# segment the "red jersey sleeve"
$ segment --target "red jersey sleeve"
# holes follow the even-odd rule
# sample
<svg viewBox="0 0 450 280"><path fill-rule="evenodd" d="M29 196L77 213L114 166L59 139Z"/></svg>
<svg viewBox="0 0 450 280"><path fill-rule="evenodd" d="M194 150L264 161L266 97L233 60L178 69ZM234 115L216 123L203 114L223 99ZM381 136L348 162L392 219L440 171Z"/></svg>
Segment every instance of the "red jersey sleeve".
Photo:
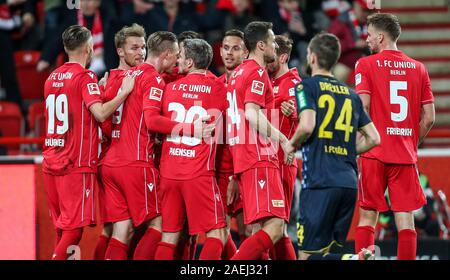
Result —
<svg viewBox="0 0 450 280"><path fill-rule="evenodd" d="M141 84L143 86L139 89L142 91L143 103L143 111L151 109L156 110L160 112L162 105L163 91L164 93L165 83L162 77L158 75L151 75L149 76L145 76Z"/></svg>
<svg viewBox="0 0 450 280"><path fill-rule="evenodd" d="M430 104L430 103L434 103L434 99L432 91L430 79L427 71L425 67L422 67L422 73L423 87L421 97L421 105Z"/></svg>
<svg viewBox="0 0 450 280"><path fill-rule="evenodd" d="M371 91L372 85L371 77L369 74L370 71L369 66L366 59L361 59L356 63L355 70L355 91L359 94L366 94L371 95Z"/></svg>
<svg viewBox="0 0 450 280"><path fill-rule="evenodd" d="M249 103L254 103L259 105L263 108L267 108L266 100L266 96L267 92L271 90L269 76L263 68L260 68L255 71L251 73L248 77L247 85L244 94L244 104Z"/></svg>
<svg viewBox="0 0 450 280"><path fill-rule="evenodd" d="M98 102L102 102L101 95L101 91L99 86L97 82L97 77L94 72L89 71L88 72L82 73L79 82L79 88L81 91L83 100L86 105L87 109L93 104Z"/></svg>

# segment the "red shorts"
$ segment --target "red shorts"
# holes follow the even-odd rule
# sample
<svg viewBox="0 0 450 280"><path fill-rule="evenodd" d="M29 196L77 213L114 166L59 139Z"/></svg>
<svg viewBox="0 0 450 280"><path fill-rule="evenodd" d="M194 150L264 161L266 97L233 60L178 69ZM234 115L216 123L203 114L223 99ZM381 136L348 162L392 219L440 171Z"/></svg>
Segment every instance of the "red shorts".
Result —
<svg viewBox="0 0 450 280"><path fill-rule="evenodd" d="M285 199L285 206L286 216L289 220L292 205L292 201L294 192L294 188L297 174L298 171L296 166L289 166L284 164L280 164L281 181L282 181Z"/></svg>
<svg viewBox="0 0 450 280"><path fill-rule="evenodd" d="M100 199L102 223L123 221L131 218L135 227L160 215L159 173L155 168L126 166L120 167L111 167L102 165L99 169L99 174L103 184L103 188L100 192L99 201Z"/></svg>
<svg viewBox="0 0 450 280"><path fill-rule="evenodd" d="M271 167L259 167L255 168L252 168L243 172L238 175L238 179L243 202L244 224L252 224L263 218L277 217L288 221L288 217L286 217L284 192L280 177L279 170Z"/></svg>
<svg viewBox="0 0 450 280"><path fill-rule="evenodd" d="M211 176L203 176L190 180L174 180L165 178L161 178L162 209L162 227L164 232L178 232L183 230L187 217L189 229L189 234L192 235L209 232L210 230L222 228L226 227L225 215L221 195L215 177Z"/></svg>
<svg viewBox="0 0 450 280"><path fill-rule="evenodd" d="M95 173L73 173L65 175L57 176L44 173L44 184L47 195L50 213L55 227L64 230L70 230L91 225L95 225L95 203L97 194L97 178Z"/></svg>
<svg viewBox="0 0 450 280"><path fill-rule="evenodd" d="M226 214L231 215L235 215L238 211L242 210L242 201L240 195L231 205L227 205L227 195L228 185L230 181L230 176L233 176L233 173L217 173L216 176L217 183L221 194L224 209L226 210Z"/></svg>
<svg viewBox="0 0 450 280"><path fill-rule="evenodd" d="M420 185L418 172L416 165L411 164L407 165L391 164L384 164L380 160L361 157L359 161L360 168L359 181L358 185L359 191L358 199L360 207L369 209L373 209L382 212L388 211L389 207L384 195L387 187L388 189L390 204L390 209L395 212L409 212L420 208L426 204L426 198Z"/></svg>

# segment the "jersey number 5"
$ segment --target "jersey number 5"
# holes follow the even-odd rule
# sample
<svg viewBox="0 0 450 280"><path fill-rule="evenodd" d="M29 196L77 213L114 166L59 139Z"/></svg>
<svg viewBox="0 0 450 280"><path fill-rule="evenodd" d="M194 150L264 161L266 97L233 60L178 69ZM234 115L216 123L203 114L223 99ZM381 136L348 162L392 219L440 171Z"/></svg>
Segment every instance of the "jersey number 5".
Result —
<svg viewBox="0 0 450 280"><path fill-rule="evenodd" d="M390 84L390 104L398 104L400 107L400 111L397 113L391 112L391 120L396 122L400 122L405 120L407 118L408 112L408 100L403 96L398 95L398 91L401 90L407 90L407 82L405 81L391 81Z"/></svg>
<svg viewBox="0 0 450 280"><path fill-rule="evenodd" d="M68 105L68 100L66 94L59 94L56 98L56 94L49 94L46 99L46 108L48 117L47 130L47 134L55 134L55 114L58 121L63 123L60 125L56 125L56 134L62 135L67 132L69 128Z"/></svg>
<svg viewBox="0 0 450 280"><path fill-rule="evenodd" d="M326 130L334 114L336 105L334 98L330 95L326 94L319 97L318 104L319 108L324 108L328 105L326 114L322 122L319 127L318 137L320 138L333 139L333 131L328 131ZM335 124L335 130L340 130L345 132L345 142L349 142L350 138L350 135L353 131L353 127L351 126L352 116L352 104L350 99L346 98L338 118Z"/></svg>

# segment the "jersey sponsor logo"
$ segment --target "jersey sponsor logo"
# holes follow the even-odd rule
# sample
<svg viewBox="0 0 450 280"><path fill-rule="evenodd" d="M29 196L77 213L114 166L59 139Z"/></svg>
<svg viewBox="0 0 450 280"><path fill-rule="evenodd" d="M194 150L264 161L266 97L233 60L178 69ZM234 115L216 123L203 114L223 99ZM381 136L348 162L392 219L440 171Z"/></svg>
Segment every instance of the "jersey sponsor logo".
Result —
<svg viewBox="0 0 450 280"><path fill-rule="evenodd" d="M158 76L159 77L156 77L157 82L159 85L161 81L162 79L162 78Z"/></svg>
<svg viewBox="0 0 450 280"><path fill-rule="evenodd" d="M152 87L150 90L149 99L152 99L157 101L161 101L162 96L163 94L163 90L162 90L158 88Z"/></svg>
<svg viewBox="0 0 450 280"><path fill-rule="evenodd" d="M88 91L90 95L100 95L100 91L99 87L97 83L90 83L86 86L88 87Z"/></svg>
<svg viewBox="0 0 450 280"><path fill-rule="evenodd" d="M266 181L264 180L259 180L258 183L261 189L263 189L266 183Z"/></svg>
<svg viewBox="0 0 450 280"><path fill-rule="evenodd" d="M153 183L148 183L147 186L151 193L153 191L154 185Z"/></svg>
<svg viewBox="0 0 450 280"><path fill-rule="evenodd" d="M285 206L284 201L282 200L272 200L272 206L278 208L284 208Z"/></svg>
<svg viewBox="0 0 450 280"><path fill-rule="evenodd" d="M357 73L359 74L355 75L355 85L359 85L361 83L362 79L362 77L361 73Z"/></svg>
<svg viewBox="0 0 450 280"><path fill-rule="evenodd" d="M292 96L290 97L295 96L295 88L290 88L289 91L289 96Z"/></svg>
<svg viewBox="0 0 450 280"><path fill-rule="evenodd" d="M258 73L261 78L264 72L264 69L260 69L256 71L258 72L256 73Z"/></svg>
<svg viewBox="0 0 450 280"><path fill-rule="evenodd" d="M264 83L260 81L254 80L253 79L251 90L251 92L255 93L259 95L263 95L264 89Z"/></svg>

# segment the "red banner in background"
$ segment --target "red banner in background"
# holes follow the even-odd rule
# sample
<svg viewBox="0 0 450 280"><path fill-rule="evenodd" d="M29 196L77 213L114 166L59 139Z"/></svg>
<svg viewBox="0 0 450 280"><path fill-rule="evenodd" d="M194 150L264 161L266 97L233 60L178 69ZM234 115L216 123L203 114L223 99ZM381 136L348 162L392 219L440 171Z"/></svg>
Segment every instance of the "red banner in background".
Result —
<svg viewBox="0 0 450 280"><path fill-rule="evenodd" d="M35 165L33 164L19 165L0 165L0 223L1 227L0 232L0 260L32 260L36 259L36 214Z"/></svg>

